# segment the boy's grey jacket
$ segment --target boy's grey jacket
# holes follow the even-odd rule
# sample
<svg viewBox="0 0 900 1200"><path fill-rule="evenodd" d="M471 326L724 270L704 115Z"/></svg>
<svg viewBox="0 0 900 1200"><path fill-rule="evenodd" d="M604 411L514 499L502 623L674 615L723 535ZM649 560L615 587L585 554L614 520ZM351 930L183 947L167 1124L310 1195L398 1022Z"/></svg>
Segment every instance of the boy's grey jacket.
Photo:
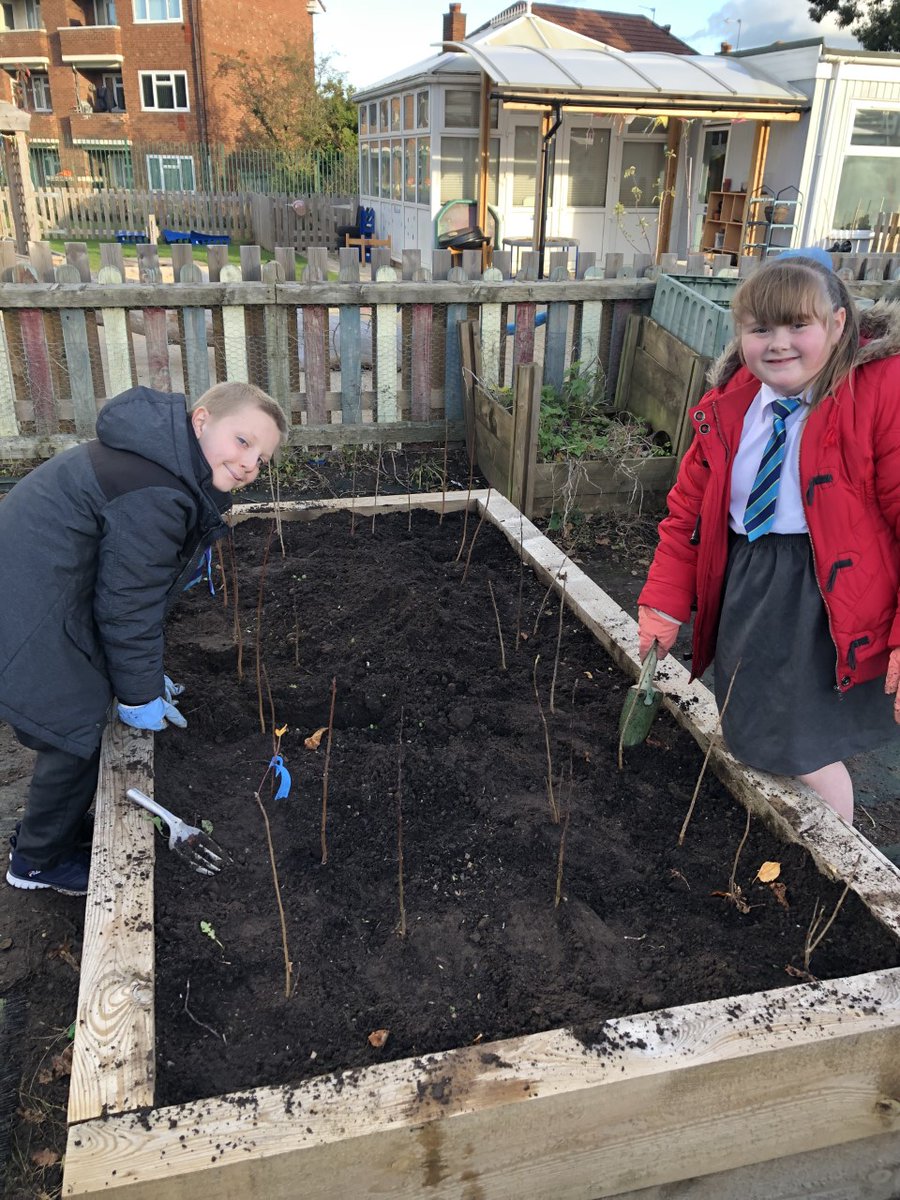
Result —
<svg viewBox="0 0 900 1200"><path fill-rule="evenodd" d="M97 439L61 453L23 478L0 504L0 552L4 581L0 606L0 718L50 744L87 758L99 743L112 695L129 706L145 703L163 694L163 622L167 607L189 577L200 551L226 529L220 515L231 504L231 497L212 488L211 474L188 421L184 396L135 387L105 404L97 419Z"/></svg>

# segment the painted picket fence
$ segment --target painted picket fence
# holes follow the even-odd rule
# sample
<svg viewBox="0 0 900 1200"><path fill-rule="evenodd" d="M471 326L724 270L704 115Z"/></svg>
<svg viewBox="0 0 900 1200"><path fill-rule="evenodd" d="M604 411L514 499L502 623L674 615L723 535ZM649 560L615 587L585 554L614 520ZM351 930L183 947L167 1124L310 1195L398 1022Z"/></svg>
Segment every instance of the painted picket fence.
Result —
<svg viewBox="0 0 900 1200"><path fill-rule="evenodd" d="M605 277L612 268L596 268L591 254L581 256L581 279L571 279L560 260L547 281L537 281L531 261L511 280L508 256L495 255L496 265L482 272L479 252L467 252L454 268L449 251L434 252L430 270L422 266L419 251L403 251L401 268L392 267L387 250L373 250L372 279L362 279L355 250L341 250L339 279L328 280L326 250L313 250L298 282L293 248L277 248L275 261L262 263L259 247L242 246L240 267L228 263L226 247L208 247L202 267L190 245L170 247L176 284L162 283L157 247L137 246L139 280L126 280L121 245L102 245L99 278L92 280L84 244L68 243L65 264L54 264L46 243L34 245L30 264L17 263L8 244L0 247L0 345L0 459L45 456L74 441L93 436L97 410L106 399L136 384L184 392L193 403L213 381L247 379L266 389L282 406L291 425L291 442L307 446L461 440L464 436L464 390L458 324L475 316L480 322L484 386L497 389L509 382L516 363L537 360L546 382L559 384L571 361L600 359L613 392L628 313L647 310L655 287L651 279ZM535 329L535 313L546 306L546 328Z"/></svg>

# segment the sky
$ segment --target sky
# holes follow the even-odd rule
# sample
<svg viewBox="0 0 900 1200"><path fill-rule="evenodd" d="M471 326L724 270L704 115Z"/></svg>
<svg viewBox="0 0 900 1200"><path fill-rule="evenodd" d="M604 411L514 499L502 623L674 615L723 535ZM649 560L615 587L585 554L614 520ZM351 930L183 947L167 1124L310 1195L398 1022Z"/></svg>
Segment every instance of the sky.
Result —
<svg viewBox="0 0 900 1200"><path fill-rule="evenodd" d="M316 56L329 55L332 67L345 75L357 90L436 53L432 45L441 39L443 14L449 9L448 0L322 0L326 11L313 18ZM831 46L853 47L857 44L846 30L839 30L832 16L820 25L809 20L806 0L734 0L719 6L712 0L656 0L655 5L643 5L627 0L582 0L582 7L644 15L661 25L670 24L672 33L703 54L717 53L723 40L742 50L781 41L824 36ZM507 7L511 0L461 0L469 33Z"/></svg>

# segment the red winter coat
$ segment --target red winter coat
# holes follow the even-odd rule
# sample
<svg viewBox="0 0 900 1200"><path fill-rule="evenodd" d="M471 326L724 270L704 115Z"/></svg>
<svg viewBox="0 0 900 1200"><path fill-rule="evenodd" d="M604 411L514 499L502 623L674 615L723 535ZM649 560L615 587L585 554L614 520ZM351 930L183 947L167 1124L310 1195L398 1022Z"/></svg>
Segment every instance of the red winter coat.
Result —
<svg viewBox="0 0 900 1200"><path fill-rule="evenodd" d="M812 543L817 580L827 611L836 653L835 684L842 691L885 673L890 649L900 646L900 310L900 306L881 303L864 314L863 329L873 339L861 344L853 376L808 414L800 439L800 477L804 508ZM669 514L660 524L660 543L638 601L686 622L694 606L692 678L701 675L714 657L727 560L731 468L741 435L744 417L761 385L731 352L714 367L714 386L689 415L696 433L668 499Z"/></svg>

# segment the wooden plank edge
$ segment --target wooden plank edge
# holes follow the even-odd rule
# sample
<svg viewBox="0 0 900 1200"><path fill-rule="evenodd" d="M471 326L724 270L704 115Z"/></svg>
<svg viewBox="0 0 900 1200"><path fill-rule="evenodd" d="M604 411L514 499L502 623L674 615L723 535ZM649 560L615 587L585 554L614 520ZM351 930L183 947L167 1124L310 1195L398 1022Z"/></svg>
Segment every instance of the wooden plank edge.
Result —
<svg viewBox="0 0 900 1200"><path fill-rule="evenodd" d="M735 760L718 739L709 761L715 772L741 802L788 840L801 842L811 854L819 869L831 879L853 880L851 886L874 916L896 935L900 935L900 872L862 835L827 806L809 788L795 780L754 770ZM621 668L636 677L639 671L637 623L553 543L504 498L492 493L486 515L518 550L521 532L523 558L547 584L562 592L560 573L566 573L566 601ZM705 752L718 728L718 713L713 695L699 680L691 682L689 672L670 655L659 665L656 682L662 685L665 705L682 727L691 733ZM486 501L479 496L476 503L481 510Z"/></svg>
<svg viewBox="0 0 900 1200"><path fill-rule="evenodd" d="M126 788L135 787L153 794L153 735L126 728L113 714L104 732L95 813L95 826L85 921L68 1108L69 1123L153 1104L155 1068L153 878L155 828L144 812L125 798Z"/></svg>
<svg viewBox="0 0 900 1200"><path fill-rule="evenodd" d="M70 1128L63 1196L127 1196L129 1200L194 1200L199 1185L227 1198L264 1194L268 1200L295 1197L300 1179L304 1194L322 1200L369 1195L414 1200L426 1193L441 1198L585 1200L751 1164L900 1129L900 968L821 984L809 984L601 1022L586 1044L563 1029L321 1077L292 1088L268 1088L80 1124Z"/></svg>
<svg viewBox="0 0 900 1200"><path fill-rule="evenodd" d="M406 512L410 507L436 511L458 512L475 506L479 500L483 501L488 496L488 489L474 489L470 492L465 491L391 494L282 502L278 507L284 520L313 520L335 511L355 511L359 516L400 511ZM274 508L269 501L234 505L227 516L230 523L236 524L251 517L267 518L274 515Z"/></svg>

